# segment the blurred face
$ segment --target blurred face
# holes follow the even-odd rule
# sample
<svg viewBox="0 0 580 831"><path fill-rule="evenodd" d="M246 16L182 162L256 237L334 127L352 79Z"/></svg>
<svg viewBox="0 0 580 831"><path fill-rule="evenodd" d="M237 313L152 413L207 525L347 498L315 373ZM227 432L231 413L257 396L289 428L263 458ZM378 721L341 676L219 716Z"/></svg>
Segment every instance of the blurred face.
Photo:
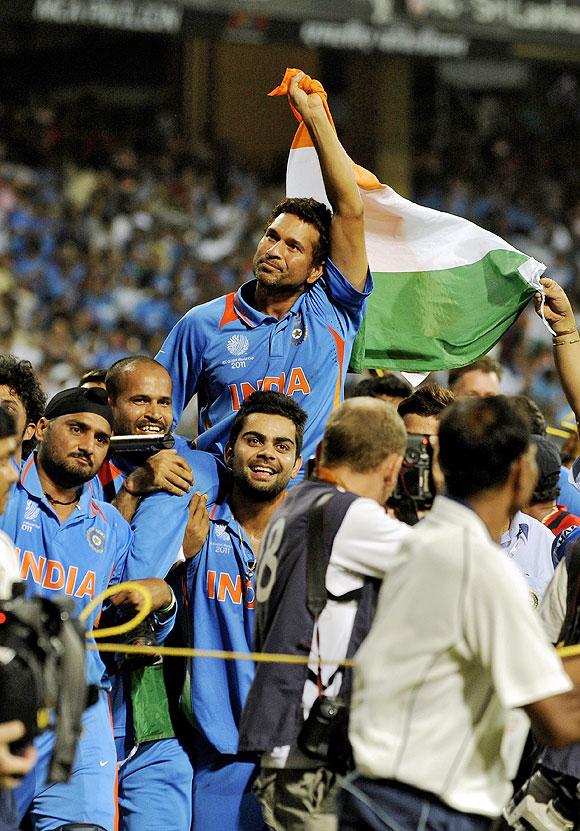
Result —
<svg viewBox="0 0 580 831"><path fill-rule="evenodd" d="M30 439L34 433L34 425L29 424L27 414L24 406L21 400L17 395L15 391L6 385L0 383L0 404L8 411L15 421L16 431L16 436L21 440Z"/></svg>
<svg viewBox="0 0 580 831"><path fill-rule="evenodd" d="M173 419L172 402L172 384L170 376L163 367L148 363L138 364L123 371L121 378L120 390L116 399L111 401L114 417L115 435L165 435L171 428Z"/></svg>
<svg viewBox="0 0 580 831"><path fill-rule="evenodd" d="M227 444L225 454L226 463L231 467L234 483L252 498L272 499L284 490L291 478L295 478L301 467L301 457L296 458L296 431L294 423L289 419L281 416L252 413L246 417L241 431L233 447Z"/></svg>
<svg viewBox="0 0 580 831"><path fill-rule="evenodd" d="M44 418L40 419L36 433L40 445L38 453L38 465L57 486L64 488L78 487L95 476L104 460L108 450L111 433L110 425L102 416L92 413L77 413L60 416L50 421Z"/></svg>
<svg viewBox="0 0 580 831"><path fill-rule="evenodd" d="M314 251L319 239L319 232L313 225L292 214L283 213L276 217L267 229L258 244L253 263L255 276L260 286L269 292L289 293L296 289L304 289L306 285L314 283L322 275L322 265L313 266L312 262Z"/></svg>
<svg viewBox="0 0 580 831"><path fill-rule="evenodd" d="M465 373L458 380L454 386L453 391L456 398L473 397L486 397L498 395L500 383L496 372L487 372L477 369Z"/></svg>
<svg viewBox="0 0 580 831"><path fill-rule="evenodd" d="M415 433L427 435L431 437L437 437L439 432L439 420L437 416L425 416L412 413L404 415L402 418L408 433Z"/></svg>
<svg viewBox="0 0 580 831"><path fill-rule="evenodd" d="M18 476L17 469L13 460L14 453L17 447L17 440L15 436L11 436L0 439L0 514L4 513L7 504L9 491L13 483L17 480Z"/></svg>

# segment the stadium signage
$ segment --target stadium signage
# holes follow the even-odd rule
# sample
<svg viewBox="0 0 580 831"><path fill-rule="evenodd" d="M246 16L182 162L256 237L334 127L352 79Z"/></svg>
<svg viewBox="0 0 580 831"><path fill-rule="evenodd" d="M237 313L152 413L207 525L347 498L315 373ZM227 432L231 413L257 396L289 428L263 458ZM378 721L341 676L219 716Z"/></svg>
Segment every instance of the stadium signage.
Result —
<svg viewBox="0 0 580 831"><path fill-rule="evenodd" d="M66 24L89 25L139 32L174 34L179 32L182 24L183 10L171 2L136 2L132 0L35 0L32 17L39 22Z"/></svg>
<svg viewBox="0 0 580 831"><path fill-rule="evenodd" d="M477 26L492 26L497 30L503 28L512 32L559 32L580 35L580 8L574 0L405 0L407 15L417 21L434 20L441 22L464 24L473 24Z"/></svg>
<svg viewBox="0 0 580 831"><path fill-rule="evenodd" d="M427 26L417 29L402 23L392 25L388 27L378 28L356 20L352 20L345 23L333 23L322 21L306 21L300 28L300 39L307 46L343 49L367 52L374 51L422 56L445 57L464 57L469 53L470 40L461 34L439 31L433 27Z"/></svg>

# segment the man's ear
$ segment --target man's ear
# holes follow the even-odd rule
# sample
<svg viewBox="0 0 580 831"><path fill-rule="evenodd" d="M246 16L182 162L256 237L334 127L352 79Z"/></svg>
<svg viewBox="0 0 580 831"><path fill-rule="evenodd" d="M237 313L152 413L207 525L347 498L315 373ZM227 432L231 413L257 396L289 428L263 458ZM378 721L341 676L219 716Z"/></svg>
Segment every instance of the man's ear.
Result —
<svg viewBox="0 0 580 831"><path fill-rule="evenodd" d="M310 271L306 279L306 283L310 285L314 284L322 275L324 271L324 264L319 264L311 266Z"/></svg>
<svg viewBox="0 0 580 831"><path fill-rule="evenodd" d="M33 422L29 422L26 427L23 434L22 438L22 442L30 440L35 434L37 425Z"/></svg>
<svg viewBox="0 0 580 831"><path fill-rule="evenodd" d="M394 490L396 485L400 469L403 459L402 455L396 453L392 453L383 461L383 476L385 484L389 487L390 490Z"/></svg>
<svg viewBox="0 0 580 831"><path fill-rule="evenodd" d="M302 466L302 456L298 456L293 467L290 479L295 479L297 476Z"/></svg>
<svg viewBox="0 0 580 831"><path fill-rule="evenodd" d="M34 435L37 441L42 441L45 437L50 421L44 417L41 417L35 426Z"/></svg>
<svg viewBox="0 0 580 831"><path fill-rule="evenodd" d="M224 449L224 460L227 467L231 468L232 464L233 453L233 449L232 445L228 442Z"/></svg>

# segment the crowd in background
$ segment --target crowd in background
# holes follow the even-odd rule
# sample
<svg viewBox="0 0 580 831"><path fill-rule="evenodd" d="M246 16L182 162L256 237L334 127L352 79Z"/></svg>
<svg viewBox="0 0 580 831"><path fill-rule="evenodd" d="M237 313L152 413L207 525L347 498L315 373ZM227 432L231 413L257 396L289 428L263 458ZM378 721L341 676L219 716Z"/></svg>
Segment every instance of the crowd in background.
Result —
<svg viewBox="0 0 580 831"><path fill-rule="evenodd" d="M179 133L175 119L166 114L158 115L148 131L108 122L106 113L84 104L63 110L47 105L0 106L0 348L32 360L49 395L75 382L86 367L106 367L126 353L156 353L169 329L191 307L234 289L251 276L252 253L271 206L283 192L283 169L275 167L268 182L237 166L222 148L208 141L191 146ZM576 301L580 298L580 191L573 144L577 133L580 94L574 75L557 73L540 92L532 86L520 95L448 91L447 119L439 106L436 125L427 119L416 129L413 200L466 217L495 232L548 266L548 271ZM535 399L552 423L557 423L567 411L553 367L549 334L528 308L494 351L503 368L502 390L508 393L526 392Z"/></svg>

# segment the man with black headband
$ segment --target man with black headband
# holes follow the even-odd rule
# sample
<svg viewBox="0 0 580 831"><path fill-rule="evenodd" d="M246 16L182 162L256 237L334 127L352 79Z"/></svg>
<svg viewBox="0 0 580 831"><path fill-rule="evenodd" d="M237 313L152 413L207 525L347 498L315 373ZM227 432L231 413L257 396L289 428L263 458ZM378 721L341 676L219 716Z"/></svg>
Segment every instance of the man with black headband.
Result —
<svg viewBox="0 0 580 831"><path fill-rule="evenodd" d="M91 482L108 451L113 419L105 391L98 389L72 388L59 393L50 401L36 428L37 449L25 463L0 526L16 544L20 557L20 575L28 585L30 594L51 596L63 592L74 599L77 614L111 583L122 580L132 543L132 530L115 508L95 498ZM45 779L53 742L52 733L46 732L35 742L40 762L15 792L20 815L29 809L34 831L76 828L75 823L86 823L86 831L97 830L113 831L116 758L106 693L103 687L104 667L98 652L88 651L87 680L101 688L98 701L86 711L70 784L46 786ZM172 599L170 589L160 587L155 596L154 608L165 607ZM92 630L100 611L98 606L86 620L87 627Z"/></svg>

